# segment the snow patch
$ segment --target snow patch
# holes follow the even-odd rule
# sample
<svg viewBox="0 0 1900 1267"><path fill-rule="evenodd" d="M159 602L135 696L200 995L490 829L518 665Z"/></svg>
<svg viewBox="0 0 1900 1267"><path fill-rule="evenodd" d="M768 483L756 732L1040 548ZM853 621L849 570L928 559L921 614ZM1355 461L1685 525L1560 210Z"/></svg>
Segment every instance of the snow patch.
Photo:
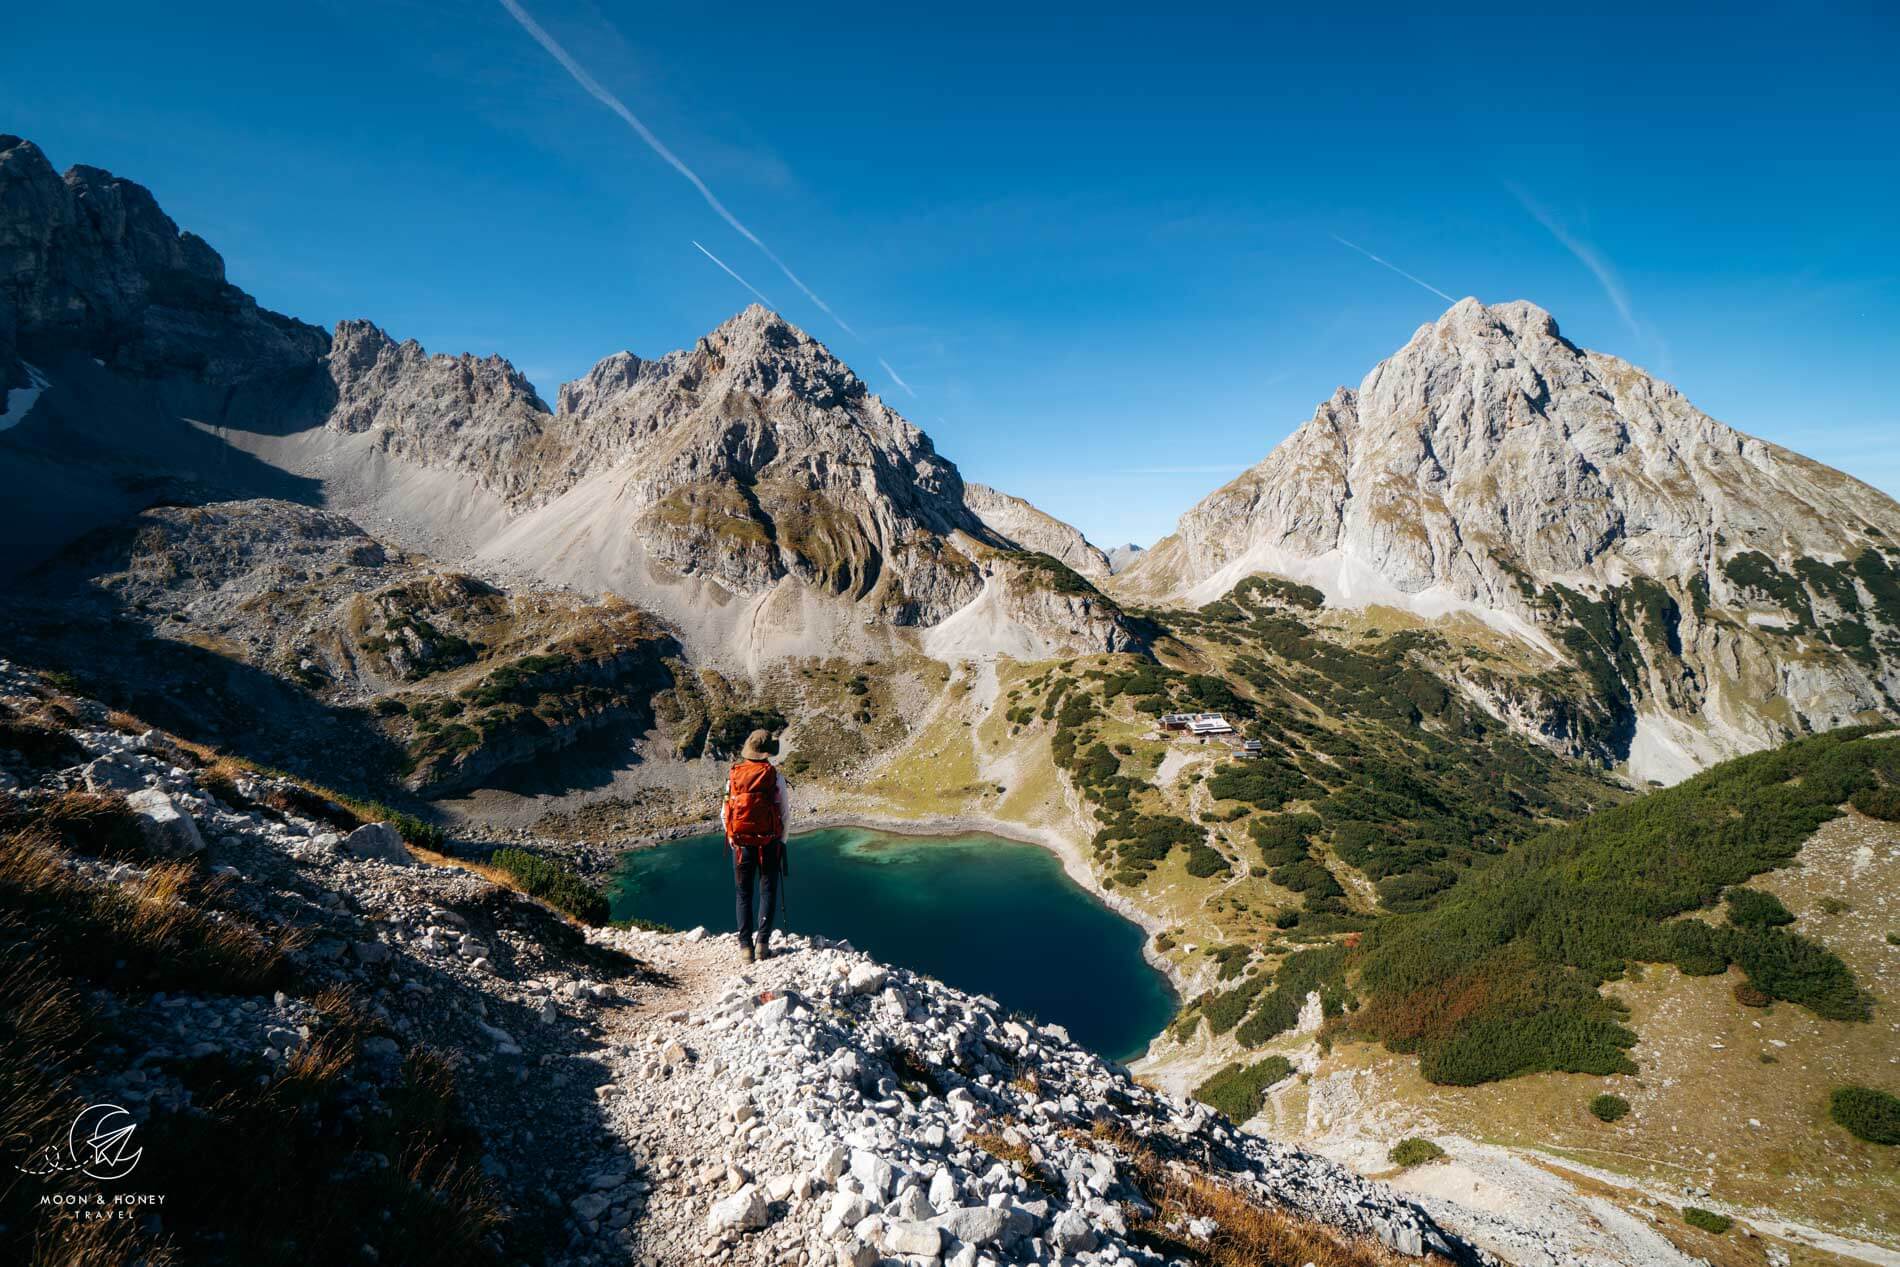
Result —
<svg viewBox="0 0 1900 1267"><path fill-rule="evenodd" d="M10 389L6 394L6 409L0 416L0 431L8 430L24 421L46 387L50 385L49 380L32 364L20 362L29 377L29 387Z"/></svg>

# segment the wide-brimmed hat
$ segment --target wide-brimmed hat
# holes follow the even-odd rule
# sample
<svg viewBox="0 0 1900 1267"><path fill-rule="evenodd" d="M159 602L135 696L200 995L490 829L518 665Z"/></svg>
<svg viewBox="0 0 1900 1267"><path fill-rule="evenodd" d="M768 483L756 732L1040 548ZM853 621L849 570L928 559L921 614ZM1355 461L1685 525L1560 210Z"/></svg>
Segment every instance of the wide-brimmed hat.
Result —
<svg viewBox="0 0 1900 1267"><path fill-rule="evenodd" d="M760 760L767 759L778 752L778 744L770 732L764 729L756 729L749 734L743 746L741 757L748 760Z"/></svg>

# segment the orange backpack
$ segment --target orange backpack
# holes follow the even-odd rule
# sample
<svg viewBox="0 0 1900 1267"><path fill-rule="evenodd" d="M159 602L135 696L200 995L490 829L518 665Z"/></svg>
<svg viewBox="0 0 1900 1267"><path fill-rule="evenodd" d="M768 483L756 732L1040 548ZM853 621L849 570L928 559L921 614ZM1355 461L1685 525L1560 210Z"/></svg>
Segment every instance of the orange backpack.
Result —
<svg viewBox="0 0 1900 1267"><path fill-rule="evenodd" d="M735 852L750 849L758 856L767 845L781 841L784 829L777 797L777 771L768 760L740 761L731 768L727 795L726 832L729 843Z"/></svg>

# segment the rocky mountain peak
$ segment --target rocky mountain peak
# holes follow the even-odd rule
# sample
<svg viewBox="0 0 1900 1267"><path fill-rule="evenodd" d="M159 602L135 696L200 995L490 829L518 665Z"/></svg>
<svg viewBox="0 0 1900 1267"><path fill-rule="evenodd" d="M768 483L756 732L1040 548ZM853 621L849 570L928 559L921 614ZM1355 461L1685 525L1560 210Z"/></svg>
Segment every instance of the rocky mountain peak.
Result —
<svg viewBox="0 0 1900 1267"><path fill-rule="evenodd" d="M1319 587L1336 604L1386 603L1432 617L1465 608L1589 666L1623 718L1603 739L1602 753L1652 757L1675 778L1712 759L1789 737L1786 715L1748 702L1732 681L1753 675L1762 699L1783 697L1805 727L1822 728L1896 710L1900 657L1872 651L1893 641L1876 602L1900 528L1900 504L1846 475L1729 428L1695 408L1678 391L1619 358L1582 349L1563 338L1552 315L1528 301L1489 305L1467 298L1418 331L1353 390L1340 389L1263 461L1183 515L1176 533L1127 570L1121 583L1134 592L1210 601L1253 572L1280 573ZM1791 603L1798 623L1822 631L1827 610L1856 626L1818 638L1801 673L1784 672L1786 635L1764 633ZM1660 740L1663 717L1718 736L1699 749L1681 736ZM1618 617L1623 606L1652 615Z"/></svg>

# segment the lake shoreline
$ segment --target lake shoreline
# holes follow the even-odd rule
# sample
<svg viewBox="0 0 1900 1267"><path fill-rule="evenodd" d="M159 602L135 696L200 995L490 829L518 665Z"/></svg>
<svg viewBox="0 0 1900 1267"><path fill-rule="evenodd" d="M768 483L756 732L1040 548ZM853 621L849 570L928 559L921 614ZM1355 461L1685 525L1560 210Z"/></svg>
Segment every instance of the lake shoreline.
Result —
<svg viewBox="0 0 1900 1267"><path fill-rule="evenodd" d="M1143 930L1142 955L1149 965L1166 978L1177 1004L1186 998L1187 980L1180 968L1154 948L1153 937L1166 929L1167 923L1125 896L1109 891L1102 885L1079 847L1058 831L980 815L963 815L900 818L855 811L818 813L802 820L794 834L838 828L860 828L907 836L947 836L976 832L1045 849L1054 854L1070 879L1119 916ZM721 829L717 818L661 829L638 843L626 844L624 851L652 848L680 839L715 833Z"/></svg>
<svg viewBox="0 0 1900 1267"><path fill-rule="evenodd" d="M1118 1059L1130 1065L1147 1058L1155 1042L1166 1035L1168 1026L1183 1004L1181 983L1171 965L1154 951L1153 936L1160 923L1125 899L1105 892L1096 882L1078 848L1057 833L975 815L948 815L896 818L854 811L797 815L792 836L795 875L798 871L796 846L801 837L836 831L861 831L922 842L965 843L982 846L982 840L968 841L969 837L988 837L993 845L1024 846L1054 860L1063 879L1085 895L1089 904L1135 934L1133 948L1165 1000L1166 1018L1142 1038L1139 1049ZM715 819L676 824L626 843L617 852L623 859L686 841L718 837L719 825Z"/></svg>

